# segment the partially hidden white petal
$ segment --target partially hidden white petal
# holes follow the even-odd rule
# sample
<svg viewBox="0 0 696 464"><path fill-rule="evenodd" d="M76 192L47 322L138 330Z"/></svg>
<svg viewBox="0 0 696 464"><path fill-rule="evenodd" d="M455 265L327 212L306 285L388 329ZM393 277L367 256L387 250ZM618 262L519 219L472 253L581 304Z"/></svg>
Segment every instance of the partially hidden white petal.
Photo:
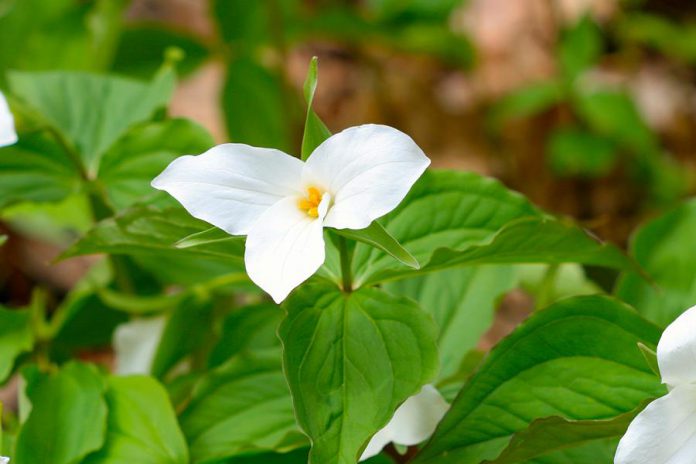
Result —
<svg viewBox="0 0 696 464"><path fill-rule="evenodd" d="M449 408L448 404L435 387L426 384L419 393L409 398L397 409L389 423L373 437L360 458L361 461L378 454L385 445L390 442L407 446L419 444L431 436L438 424Z"/></svg>
<svg viewBox="0 0 696 464"><path fill-rule="evenodd" d="M685 385L677 387L665 396L656 400L649 405L633 420L624 436L620 442L614 460L614 464L693 464L696 459L696 385Z"/></svg>
<svg viewBox="0 0 696 464"><path fill-rule="evenodd" d="M14 119L4 95L0 91L0 147L14 144L18 141L17 135L15 130Z"/></svg>
<svg viewBox="0 0 696 464"><path fill-rule="evenodd" d="M251 147L243 144L222 144L198 156L183 156L175 160L156 178L151 182L153 187L166 191L179 201L192 216L206 221L233 235L246 235L254 223L266 209L285 197L301 194L301 175L303 162L278 150Z"/></svg>
<svg viewBox="0 0 696 464"><path fill-rule="evenodd" d="M115 372L120 375L145 374L150 374L153 361L167 321L164 316L144 319L136 319L119 325L114 332L113 343L115 354Z"/></svg>
<svg viewBox="0 0 696 464"><path fill-rule="evenodd" d="M686 311L666 328L662 335L657 348L657 358L663 383L671 387L687 383L696 383L696 307L692 307ZM696 462L696 454L693 461Z"/></svg>
<svg viewBox="0 0 696 464"><path fill-rule="evenodd" d="M303 177L304 185L315 185L332 193L334 203L327 215L325 221L326 226L341 229L359 229L367 227L374 220L390 212L401 202L415 182L422 174L431 161L409 136L391 127L380 125L363 125L350 128L334 135L325 141L314 151L306 162Z"/></svg>
<svg viewBox="0 0 696 464"><path fill-rule="evenodd" d="M10 462L10 458L8 457L4 457L0 456L0 464L8 464Z"/></svg>
<svg viewBox="0 0 696 464"><path fill-rule="evenodd" d="M312 218L298 207L299 197L291 197L283 199L264 212L248 233L245 252L245 262L248 275L258 286L271 295L276 303L282 302L292 290L316 272L325 260L325 251L322 221L331 197L325 193L319 208L319 218Z"/></svg>

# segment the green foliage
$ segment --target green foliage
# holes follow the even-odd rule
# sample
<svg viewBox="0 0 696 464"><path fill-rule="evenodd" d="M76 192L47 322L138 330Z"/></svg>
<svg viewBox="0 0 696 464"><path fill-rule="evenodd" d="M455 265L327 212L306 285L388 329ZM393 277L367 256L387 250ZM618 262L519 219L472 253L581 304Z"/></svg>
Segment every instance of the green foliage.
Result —
<svg viewBox="0 0 696 464"><path fill-rule="evenodd" d="M420 179L400 206L382 220L387 231L403 245L422 265L418 271L394 267L391 258L380 250L357 245L353 264L356 283L363 285L392 280L461 265L519 263L552 263L575 262L630 270L635 265L615 247L598 242L576 226L546 217L519 195L506 189L496 182L471 173L440 172L430 171Z"/></svg>
<svg viewBox="0 0 696 464"><path fill-rule="evenodd" d="M173 90L175 81L173 71L164 71L148 84L122 78L54 72L40 73L28 73L12 72L9 77L13 93L20 98L54 130L58 133L69 149L78 153L80 167L89 180L95 178L98 172L102 156L116 141L135 125L151 118L154 112L167 104Z"/></svg>
<svg viewBox="0 0 696 464"><path fill-rule="evenodd" d="M563 32L558 48L558 57L562 72L565 77L569 79L573 79L596 63L599 58L602 51L602 37L596 25L589 15L585 15L570 28Z"/></svg>
<svg viewBox="0 0 696 464"><path fill-rule="evenodd" d="M235 357L208 373L196 384L191 401L181 416L181 423L191 448L192 463L211 463L235 456L264 451L285 452L306 445L306 439L296 426L292 400L281 367L280 359L276 352L269 355L254 355Z"/></svg>
<svg viewBox="0 0 696 464"><path fill-rule="evenodd" d="M587 131L572 128L568 129L561 129L553 133L548 143L548 158L551 168L559 175L564 176L587 177L600 177L608 174L616 164L617 158L616 148L611 141Z"/></svg>
<svg viewBox="0 0 696 464"><path fill-rule="evenodd" d="M16 460L18 464L43 463L70 464L79 462L90 453L102 447L106 438L107 406L104 396L106 386L104 380L94 366L71 362L59 371L49 374L41 373L35 368L27 369L24 374L27 396L31 403L31 411L18 436L16 447Z"/></svg>
<svg viewBox="0 0 696 464"><path fill-rule="evenodd" d="M594 462L610 462L614 453L614 446L608 447L604 445L608 440L613 446L613 441L621 437L633 419L643 408L641 406L634 410L607 420L570 420L559 417L550 417L536 420L530 424L528 428L515 434L509 444L497 459L486 461L486 464L509 464L521 462L529 462L532 458L547 457L544 461L549 463L562 462L555 459L554 452L577 447L592 447ZM570 462L580 462L577 458Z"/></svg>
<svg viewBox="0 0 696 464"><path fill-rule="evenodd" d="M10 310L0 305L0 383L4 382L11 373L16 358L22 353L32 349L34 341L34 337L31 328L31 316L28 310Z"/></svg>
<svg viewBox="0 0 696 464"><path fill-rule="evenodd" d="M527 428L536 419L553 416L571 420L596 420L609 419L637 408L645 400L662 394L664 389L644 361L636 345L639 341L654 347L660 334L658 329L643 320L629 308L617 301L604 297L591 296L564 300L538 313L523 324L495 348L476 374L465 385L433 437L414 463L438 463L442 462L477 463L485 459L494 459L508 444L513 434ZM565 438L575 442L574 433Z"/></svg>
<svg viewBox="0 0 696 464"><path fill-rule="evenodd" d="M619 281L616 291L617 296L633 305L648 319L663 327L667 325L693 304L696 297L695 264L691 258L696 250L696 244L693 239L696 226L696 201L691 200L661 216L652 220L637 230L631 242L631 253L653 280L648 282L633 273L626 273Z"/></svg>
<svg viewBox="0 0 696 464"><path fill-rule="evenodd" d="M431 318L410 300L395 297L375 289L362 289L347 295L327 285L310 285L295 293L287 303L288 315L279 330L284 350L284 367L292 395L298 421L312 443L310 463L355 463L371 435L385 425L398 405L436 375L437 367L436 330Z"/></svg>
<svg viewBox="0 0 696 464"><path fill-rule="evenodd" d="M456 375L470 350L475 348L479 340L492 323L498 299L505 293L514 287L516 281L514 268L507 266L478 266L471 267L451 269L409 279L393 282L388 282L384 286L387 291L412 298L419 303L422 308L432 314L435 321L439 327L438 345L440 354L440 368L439 380L445 380Z"/></svg>
<svg viewBox="0 0 696 464"><path fill-rule="evenodd" d="M104 447L84 460L84 464L115 464L127 462L137 462L145 464L185 464L189 462L188 449L166 392L153 378L139 376L111 377L107 380L107 388L105 396L109 411Z"/></svg>

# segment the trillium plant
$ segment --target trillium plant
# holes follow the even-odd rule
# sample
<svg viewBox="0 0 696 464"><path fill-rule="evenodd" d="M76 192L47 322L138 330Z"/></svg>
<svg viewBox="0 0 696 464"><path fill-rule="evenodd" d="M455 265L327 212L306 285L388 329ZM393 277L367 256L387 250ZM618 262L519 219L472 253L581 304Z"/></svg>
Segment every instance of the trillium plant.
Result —
<svg viewBox="0 0 696 464"><path fill-rule="evenodd" d="M571 220L545 211L496 180L476 173L431 168L428 154L402 129L371 123L330 131L311 107L319 78L314 58L303 89L307 110L301 144L282 143L260 130L216 146L207 131L190 120L169 117L166 108L176 82L174 63L167 60L149 82L81 72L9 72L6 92L18 125L4 96L0 102L0 210L13 230L35 229L62 244L57 262L95 254L79 262L85 276L65 294L37 287L26 305L0 306L0 382L7 385L0 453L14 464L358 464L514 464L693 464L696 460L696 311L693 307L695 202L689 200L639 227L627 252L598 238ZM513 301L523 315L507 327L498 311ZM14 237L0 235L0 246L12 248Z"/></svg>

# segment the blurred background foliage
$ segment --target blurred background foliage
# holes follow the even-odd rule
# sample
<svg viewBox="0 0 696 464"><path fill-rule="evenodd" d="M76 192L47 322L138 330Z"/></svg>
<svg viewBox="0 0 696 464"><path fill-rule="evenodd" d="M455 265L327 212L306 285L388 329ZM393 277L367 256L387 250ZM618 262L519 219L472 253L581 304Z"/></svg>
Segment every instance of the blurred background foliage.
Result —
<svg viewBox="0 0 696 464"><path fill-rule="evenodd" d="M167 245L206 228L165 196L155 194L148 183L174 156L205 151L216 142L233 141L278 148L299 155L306 113L302 88L310 57L319 56L320 74L313 107L332 132L366 122L384 123L408 132L432 159L434 166L473 171L497 178L548 211L573 217L599 236L625 247L654 280L651 284L631 273L619 277L616 294L663 327L693 301L696 206L686 198L696 193L696 6L685 0L0 0L0 88L9 95L21 137L18 145L0 151L0 243L0 302L9 307L25 307L25 311L0 310L0 317L33 331L11 333L45 358L60 362L76 357L110 363L113 328L129 319L168 311L169 317L152 372L163 380L186 356L193 357L193 371L215 367L244 349L278 350L275 329L280 313L263 302L230 255L240 255L242 241L220 242L204 249L175 249ZM464 281L477 283L452 296L451 308L467 307L466 320L456 321L455 337L442 343L461 346L463 330L471 356L450 362L452 395L481 357L474 347L486 350L531 310L564 296L611 290L616 277L574 265L556 267L532 266L447 270L448 289ZM431 310L443 290L425 278L418 287L399 288ZM183 375L166 384L176 406L189 393L196 376ZM61 252L87 234L69 256L100 252L112 253L107 259L91 256L58 261ZM492 317L504 294L503 311ZM9 375L12 366L0 366L0 374ZM0 397L13 410L12 396Z"/></svg>

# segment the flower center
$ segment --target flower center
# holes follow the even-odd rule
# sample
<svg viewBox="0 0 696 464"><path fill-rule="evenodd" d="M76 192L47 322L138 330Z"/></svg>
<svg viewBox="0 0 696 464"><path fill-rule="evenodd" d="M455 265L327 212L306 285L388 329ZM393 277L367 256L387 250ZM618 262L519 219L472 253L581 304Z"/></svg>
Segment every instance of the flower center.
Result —
<svg viewBox="0 0 696 464"><path fill-rule="evenodd" d="M318 209L322 199L322 194L320 190L315 187L307 187L307 195L305 198L301 198L298 202L298 206L300 210L304 211L307 215L313 218L317 218L319 215Z"/></svg>

